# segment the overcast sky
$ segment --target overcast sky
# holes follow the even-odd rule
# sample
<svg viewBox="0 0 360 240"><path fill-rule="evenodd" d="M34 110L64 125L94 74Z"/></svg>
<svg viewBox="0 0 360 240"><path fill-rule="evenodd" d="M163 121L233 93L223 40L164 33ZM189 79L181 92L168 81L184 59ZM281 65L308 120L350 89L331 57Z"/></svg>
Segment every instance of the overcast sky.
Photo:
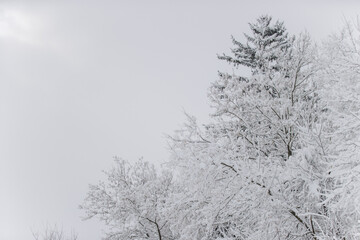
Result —
<svg viewBox="0 0 360 240"><path fill-rule="evenodd" d="M242 41L242 33L248 31L248 24L262 14L269 14L284 21L289 31L295 35L306 29L317 42L340 28L344 18L355 18L360 8L360 1L150 1L0 1L0 236L0 240L32 240L31 229L41 230L45 224L57 224L67 231L74 229L79 233L79 240L100 240L102 225L95 221L81 221L80 217L83 213L77 208L84 198L90 183L96 183L102 176L102 171L112 165L112 157L116 155L133 161L140 157L156 163L167 160L165 132L170 134L184 122L183 110L198 117L200 121L205 121L210 111L207 99L207 89L217 77L217 70L232 69L215 58L217 53L229 52L231 45L230 34Z"/></svg>

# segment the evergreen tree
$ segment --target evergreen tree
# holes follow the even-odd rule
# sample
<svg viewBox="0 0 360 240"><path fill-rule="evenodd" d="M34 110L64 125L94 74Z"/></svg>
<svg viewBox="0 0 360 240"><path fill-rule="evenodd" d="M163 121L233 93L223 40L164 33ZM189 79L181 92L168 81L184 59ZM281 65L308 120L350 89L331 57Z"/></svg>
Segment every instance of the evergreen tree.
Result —
<svg viewBox="0 0 360 240"><path fill-rule="evenodd" d="M314 53L308 36L304 35L295 43L293 37L289 38L282 22L277 21L275 25L271 25L271 16L262 16L253 24L249 24L253 34L252 36L245 34L247 41L246 45L234 40L238 48L233 49L234 57L224 56L219 58L224 59L238 66L248 67L252 72L250 76L239 76L234 74L220 73L219 78L211 87L209 96L215 111L213 116L235 118L237 127L252 149L257 150L252 152L260 152L267 157L275 154L282 157L285 161L291 156L294 150L298 148L296 140L298 135L297 126L299 121L315 121L317 96L315 82L310 78L316 70L313 62ZM310 116L300 115L300 111L309 115Z"/></svg>
<svg viewBox="0 0 360 240"><path fill-rule="evenodd" d="M240 65L251 68L254 73L258 71L264 72L270 69L276 71L280 71L281 67L278 61L280 58L287 54L293 42L293 38L289 38L285 27L283 23L278 21L273 25L271 24L272 18L269 16L265 15L258 18L254 24L250 23L249 25L253 35L244 34L247 41L245 44L238 41L233 37L232 38L235 48L232 49L233 57L223 54L223 56L219 56L219 59L225 60L231 63L235 66L239 66Z"/></svg>

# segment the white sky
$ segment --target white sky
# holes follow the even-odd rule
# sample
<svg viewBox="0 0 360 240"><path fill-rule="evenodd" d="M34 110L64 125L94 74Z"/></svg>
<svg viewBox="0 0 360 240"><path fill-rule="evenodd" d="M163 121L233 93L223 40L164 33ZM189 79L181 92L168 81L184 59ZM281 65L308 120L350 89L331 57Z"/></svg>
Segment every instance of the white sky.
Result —
<svg viewBox="0 0 360 240"><path fill-rule="evenodd" d="M102 171L112 165L112 157L117 155L133 161L142 156L152 162L163 162L167 157L165 133L173 133L184 120L183 109L205 121L210 111L206 95L211 82L217 79L217 70L232 69L216 59L216 53L228 52L231 46L230 34L241 40L243 32L248 32L248 24L262 14L269 14L284 21L289 31L295 34L306 29L318 41L341 27L343 18L355 18L360 8L360 1L281 1L166 1L0 1L0 231L0 240L21 240L32 239L31 229L41 229L46 224L56 223L69 231L73 228L79 233L79 239L92 240L100 239L102 226L95 221L80 221L81 211L77 208L84 198L90 183L96 183L102 176Z"/></svg>

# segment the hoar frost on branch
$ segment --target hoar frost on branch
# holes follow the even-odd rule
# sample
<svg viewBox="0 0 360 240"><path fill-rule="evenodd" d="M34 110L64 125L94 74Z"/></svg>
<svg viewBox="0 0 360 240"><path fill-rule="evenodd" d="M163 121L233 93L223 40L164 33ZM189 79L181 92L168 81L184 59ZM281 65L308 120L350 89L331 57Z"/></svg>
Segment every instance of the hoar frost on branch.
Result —
<svg viewBox="0 0 360 240"><path fill-rule="evenodd" d="M205 125L205 133L193 134L195 139L182 138L182 141L174 141L174 166L188 165L188 168L181 167L187 179L185 185L192 185L191 192L189 201L197 203L183 210L186 219L178 229L187 229L186 225L193 225L193 231L182 233L183 240L195 235L194 239L256 239L277 237L283 239L297 235L306 236L315 234L308 217L300 217L306 192L290 171L295 167L299 151L303 146L300 136L302 128L309 128L315 124L319 115L317 88L313 76L317 70L313 62L315 51L307 36L300 36L297 41L289 38L282 23L277 22L273 27L269 16L258 18L257 24L251 25L253 36L245 35L248 41L246 45L233 41L239 47L232 50L235 57L219 57L237 65L251 67L251 76L239 76L232 74L220 73L219 78L210 89L209 97L215 110L212 124ZM249 65L249 59L253 59L253 63ZM194 129L199 127L193 124ZM197 216L192 216L189 212Z"/></svg>
<svg viewBox="0 0 360 240"><path fill-rule="evenodd" d="M302 34L296 38L289 36L283 23L278 21L273 23L270 16L261 16L250 26L251 34L245 34L245 44L233 39L232 57L224 54L218 57L237 67L234 74L219 72L219 78L210 87L208 96L213 109L210 124L198 125L195 117L187 115L188 120L184 127L169 138L171 155L168 165L174 176L168 172L158 174L150 164L140 161L133 165L123 160L117 160L114 168L108 174L108 180L91 187L87 198L82 206L87 212L88 217L98 216L108 224L111 230L105 239L177 239L181 240L196 239L203 240L240 239L360 239L360 206L360 101L360 25L347 24L343 32L332 37L319 48L314 45L307 34ZM248 75L241 74L244 68L250 70Z"/></svg>
<svg viewBox="0 0 360 240"><path fill-rule="evenodd" d="M356 235L360 240L360 126L360 24L359 20L353 23L346 22L343 30L338 34L332 35L328 41L324 43L320 60L324 66L321 73L322 88L321 97L326 103L327 112L323 115L323 154L326 159L330 190L324 193L323 197L329 206L329 220L333 221L332 228L342 229L344 239L354 239Z"/></svg>
<svg viewBox="0 0 360 240"><path fill-rule="evenodd" d="M135 164L131 164L123 159L115 158L115 164L111 170L105 173L107 176L107 182L100 182L96 185L91 185L90 190L81 208L86 210L87 218L91 218L96 216L106 223L110 230L107 234L106 239L112 240L119 239L156 239L161 240L172 239L168 221L162 216L161 211L166 201L167 195L170 190L172 177L171 173L167 172L163 172L159 175L156 171L153 165L140 159Z"/></svg>

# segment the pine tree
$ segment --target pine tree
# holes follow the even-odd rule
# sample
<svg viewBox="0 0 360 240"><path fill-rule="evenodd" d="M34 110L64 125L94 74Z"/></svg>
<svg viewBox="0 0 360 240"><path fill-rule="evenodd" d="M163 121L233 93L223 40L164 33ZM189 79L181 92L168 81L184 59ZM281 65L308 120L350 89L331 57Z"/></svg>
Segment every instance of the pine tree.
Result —
<svg viewBox="0 0 360 240"><path fill-rule="evenodd" d="M289 37L283 22L278 21L273 25L271 24L272 18L269 16L265 15L258 18L254 24L250 23L249 25L253 35L244 34L247 42L244 44L236 40L232 36L232 41L235 46L232 50L234 57L223 54L223 56L219 56L219 59L225 60L231 63L235 66L240 66L240 65L251 68L252 72L255 73L259 71L265 72L270 69L276 71L278 71L282 68L278 62L279 59L288 53L294 39Z"/></svg>
<svg viewBox="0 0 360 240"><path fill-rule="evenodd" d="M294 37L289 38L283 23L278 21L271 26L271 17L267 16L259 17L255 24L249 24L252 31L252 36L245 34L247 41L245 45L233 39L233 43L239 47L232 50L234 57L224 56L219 58L227 61L237 66L241 65L251 70L251 76L240 76L233 74L219 73L219 80L214 83L210 90L209 96L215 111L213 116L237 118L240 133L252 147L267 157L279 150L277 154L285 160L291 156L296 146L297 133L296 126L300 118L309 118L305 121L312 121L317 117L299 115L298 110L304 111L309 114L309 110L315 106L317 99L315 82L308 81L315 70L314 65L310 64L312 56L309 37L305 35L300 37L295 46ZM267 132L266 137L263 131Z"/></svg>

